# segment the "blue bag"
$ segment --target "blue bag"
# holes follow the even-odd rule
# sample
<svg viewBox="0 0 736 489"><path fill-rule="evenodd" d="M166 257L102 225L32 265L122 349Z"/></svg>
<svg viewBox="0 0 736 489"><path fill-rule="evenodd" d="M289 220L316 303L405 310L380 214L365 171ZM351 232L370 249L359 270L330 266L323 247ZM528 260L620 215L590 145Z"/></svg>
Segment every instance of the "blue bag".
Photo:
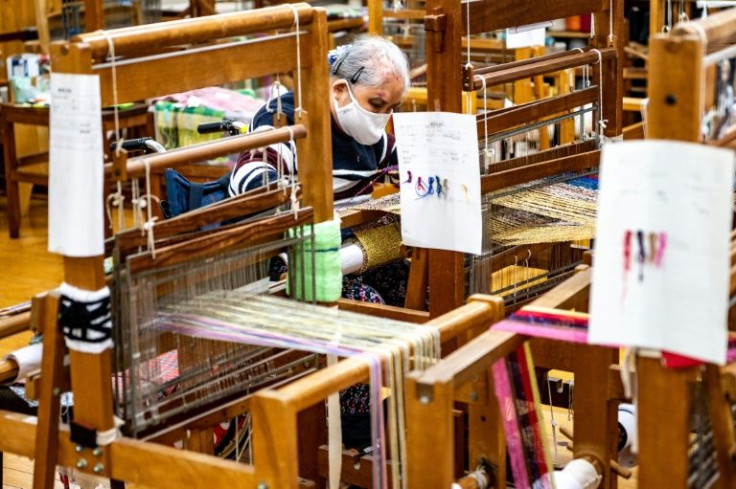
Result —
<svg viewBox="0 0 736 489"><path fill-rule="evenodd" d="M166 201L161 203L166 218L174 217L182 213L203 207L221 201L228 197L228 190L230 178L230 171L217 180L204 183L192 182L178 172L170 168L165 170L164 175L166 187Z"/></svg>

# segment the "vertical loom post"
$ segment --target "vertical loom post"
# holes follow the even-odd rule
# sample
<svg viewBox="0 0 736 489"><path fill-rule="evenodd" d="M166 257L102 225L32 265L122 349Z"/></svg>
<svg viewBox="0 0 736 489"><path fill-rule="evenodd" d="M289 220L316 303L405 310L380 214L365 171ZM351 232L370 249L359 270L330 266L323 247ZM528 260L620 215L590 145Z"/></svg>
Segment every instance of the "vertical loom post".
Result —
<svg viewBox="0 0 736 489"><path fill-rule="evenodd" d="M425 18L427 65L427 82L428 110L433 111L462 112L461 96L462 92L461 63L461 37L463 33L463 14L468 4L461 4L459 9L455 0L432 0L426 3L428 14ZM462 253L430 249L428 264L429 285L431 296L429 309L430 317L436 317L462 305L464 293L464 270Z"/></svg>
<svg viewBox="0 0 736 489"><path fill-rule="evenodd" d="M85 26L85 32L91 32L105 29L105 24L103 6L101 0L84 0Z"/></svg>
<svg viewBox="0 0 736 489"><path fill-rule="evenodd" d="M50 34L48 20L49 8L47 8L47 2L43 0L34 0L35 16L37 29L42 52L49 53Z"/></svg>
<svg viewBox="0 0 736 489"><path fill-rule="evenodd" d="M617 55L603 62L605 67L603 81L603 111L597 116L607 121L604 133L606 137L617 137L623 133L622 117L623 107L623 65L625 58L624 48L627 41L624 24L624 0L610 0L611 10L600 11L595 14L595 26L596 36L593 44L599 49L609 46L611 39ZM602 67L596 64L594 68L595 77L594 83L599 84L599 71ZM611 24L614 28L611 33Z"/></svg>
<svg viewBox="0 0 736 489"><path fill-rule="evenodd" d="M688 449L690 437L690 421L691 401L687 384L696 380L695 369L667 369L662 366L659 358L639 358L637 365L638 387L638 411L639 467L638 482L640 487L684 488L688 475Z"/></svg>
<svg viewBox="0 0 736 489"><path fill-rule="evenodd" d="M58 442L60 403L60 388L62 383L63 371L64 342L57 324L58 305L59 301L58 296L49 294L35 304L39 304L40 312L40 323L39 328L43 335L43 350L37 426L35 439L36 455L34 460L33 481L33 487L38 489L45 488L53 488L58 455Z"/></svg>
<svg viewBox="0 0 736 489"><path fill-rule="evenodd" d="M251 404L253 431L253 453L255 464L256 484L260 487L266 487L270 489L298 489L298 448L296 440L297 426L297 414L281 397L276 391L263 391L255 395Z"/></svg>
<svg viewBox="0 0 736 489"><path fill-rule="evenodd" d="M610 461L616 459L616 446L618 439L611 433L617 433L617 402L608 401L608 389L609 367L618 363L618 350L609 348L590 345L576 345L574 374L575 382L575 397L583 401L574 405L574 456L578 458L587 455L592 456L601 462L603 468L601 489L615 489L617 485L617 474L611 470ZM641 486L645 487L666 487L664 486Z"/></svg>
<svg viewBox="0 0 736 489"><path fill-rule="evenodd" d="M406 376L406 416L409 421L407 428L408 450L408 467L407 482L409 488L414 489L434 487L450 487L454 480L454 436L452 411L453 405L453 388L452 381L434 383L430 385L420 384L416 378L421 374L414 372ZM426 470L426 460L432 460L432 470Z"/></svg>
<svg viewBox="0 0 736 489"><path fill-rule="evenodd" d="M383 34L383 0L368 0L368 34L382 36Z"/></svg>
<svg viewBox="0 0 736 489"><path fill-rule="evenodd" d="M703 114L703 100L705 89L704 71L702 61L705 50L702 40L697 35L673 36L659 34L650 39L649 81L648 90L649 99L648 136L653 139L666 139L695 142L700 140L700 126Z"/></svg>
<svg viewBox="0 0 736 489"><path fill-rule="evenodd" d="M688 449L689 445L691 401L688 385L697 379L697 368L666 369L659 358L639 358L637 368L639 400L638 419L639 459L640 466L639 483L641 487L683 487L688 476ZM702 40L697 36L671 36L656 33L650 40L649 115L648 136L655 139L668 139L695 142L699 140L703 106L704 80L702 60L705 50Z"/></svg>
<svg viewBox="0 0 736 489"><path fill-rule="evenodd" d="M93 354L70 351L70 370L72 386L75 401L74 422L96 431L106 431L114 428L113 411L111 352L109 348L100 354ZM99 290L106 286L103 265L104 256L99 256L79 258L64 256L64 279L66 283L84 290ZM53 43L51 49L52 62L56 73L91 73L92 59L89 49L85 46L74 45L70 47L65 43ZM105 464L105 471L101 474L106 476L109 464ZM46 450L41 445L37 450ZM100 229L101 235L105 231Z"/></svg>
<svg viewBox="0 0 736 489"><path fill-rule="evenodd" d="M333 219L333 203L330 114L325 108L328 103L329 83L328 70L322 68L327 58L327 24L325 9L316 8L307 34L301 42L301 57L303 65L312 69L302 69L302 87L323 87L318 90L302 90L303 101L300 101L308 117L308 137L301 139L297 142L300 165L299 172L303 179L302 189L305 204L314 207L315 222L321 222Z"/></svg>
<svg viewBox="0 0 736 489"><path fill-rule="evenodd" d="M482 372L482 382L478 382L476 387L484 390L482 402L468 404L468 443L470 467L465 468L473 471L477 463L483 458L497 469L495 484L495 489L506 489L506 443L503 430L502 416L494 388L493 376L489 367Z"/></svg>
<svg viewBox="0 0 736 489"><path fill-rule="evenodd" d="M665 24L665 0L650 0L650 20L649 29L650 37L661 32Z"/></svg>

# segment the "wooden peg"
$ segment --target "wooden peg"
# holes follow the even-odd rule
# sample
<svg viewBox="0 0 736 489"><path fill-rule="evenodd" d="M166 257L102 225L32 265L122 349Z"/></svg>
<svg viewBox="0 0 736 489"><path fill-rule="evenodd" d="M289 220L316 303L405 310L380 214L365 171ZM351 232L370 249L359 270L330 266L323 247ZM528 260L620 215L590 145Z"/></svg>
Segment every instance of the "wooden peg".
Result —
<svg viewBox="0 0 736 489"><path fill-rule="evenodd" d="M632 471L629 469L620 465L619 463L613 460L610 460L610 467L613 472L627 480L632 477Z"/></svg>
<svg viewBox="0 0 736 489"><path fill-rule="evenodd" d="M31 301L31 317L30 326L33 332L37 334L43 334L43 323L42 319L45 313L46 297L46 292L33 297Z"/></svg>
<svg viewBox="0 0 736 489"><path fill-rule="evenodd" d="M113 170L113 177L118 181L123 181L127 180L127 151L121 148L118 150L114 149L112 150Z"/></svg>

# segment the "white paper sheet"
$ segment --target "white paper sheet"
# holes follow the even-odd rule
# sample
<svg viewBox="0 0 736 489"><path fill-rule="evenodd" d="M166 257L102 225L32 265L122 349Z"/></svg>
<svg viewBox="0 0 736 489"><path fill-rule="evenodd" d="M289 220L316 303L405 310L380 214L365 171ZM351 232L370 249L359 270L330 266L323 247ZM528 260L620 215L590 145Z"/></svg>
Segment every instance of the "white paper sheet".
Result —
<svg viewBox="0 0 736 489"><path fill-rule="evenodd" d="M603 149L598 206L598 218L592 282L590 342L601 344L615 344L664 350L706 361L722 364L726 359L727 312L730 262L729 258L734 164L732 151L693 144L670 141L637 141L608 145Z"/></svg>
<svg viewBox="0 0 736 489"><path fill-rule="evenodd" d="M506 48L511 49L535 46L544 46L546 39L546 27L552 25L551 21L542 23L514 28L506 29Z"/></svg>
<svg viewBox="0 0 736 489"><path fill-rule="evenodd" d="M95 256L104 254L103 159L103 149L99 77L95 75L78 75L53 73L51 79L49 201L49 251L73 257Z"/></svg>
<svg viewBox="0 0 736 489"><path fill-rule="evenodd" d="M424 113L400 113L394 115L394 127L396 136L401 184L400 188L401 208L402 240L406 245L480 254L482 229L478 141L475 116L454 113L428 112Z"/></svg>

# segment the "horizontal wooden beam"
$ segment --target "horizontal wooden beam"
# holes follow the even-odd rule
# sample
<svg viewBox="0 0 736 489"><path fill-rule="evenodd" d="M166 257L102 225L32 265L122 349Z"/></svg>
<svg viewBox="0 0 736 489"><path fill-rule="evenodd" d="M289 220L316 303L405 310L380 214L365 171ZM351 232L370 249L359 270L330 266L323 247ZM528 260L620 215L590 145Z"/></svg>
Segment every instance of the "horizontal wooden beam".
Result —
<svg viewBox="0 0 736 489"><path fill-rule="evenodd" d="M464 71L463 90L481 90L484 86L483 79L487 88L532 77L544 75L581 66L597 63L601 60L605 61L616 56L615 48L605 48L598 51L592 50L581 53L569 52L563 56L531 58L536 61L518 66L510 66L505 68L502 64L501 69L483 73L479 70L472 70Z"/></svg>
<svg viewBox="0 0 736 489"><path fill-rule="evenodd" d="M496 0L475 1L463 2L462 16L464 33L468 34L465 20L466 16L466 8L470 5L470 34L474 34L507 28L533 24L553 19L563 18L602 11L608 9L608 1L604 0L528 0L508 2L500 2Z"/></svg>
<svg viewBox="0 0 736 489"><path fill-rule="evenodd" d="M306 3L294 3L293 8L283 5L244 12L237 12L217 15L217 21L213 21L211 17L199 17L161 23L157 23L105 31L92 32L74 37L71 42L82 42L88 46L95 59L104 59L110 54L108 39L113 42L116 56L126 56L137 55L141 52L149 52L153 46L157 49L192 44L199 44L223 38L294 27L297 13L300 26L304 27L311 22L314 9Z"/></svg>
<svg viewBox="0 0 736 489"><path fill-rule="evenodd" d="M595 140L589 140L587 141L560 146L528 155L521 156L492 164L489 169L489 173L493 174L512 169L524 167L530 164L553 160L596 150L599 146Z"/></svg>
<svg viewBox="0 0 736 489"><path fill-rule="evenodd" d="M483 194L544 178L567 172L581 171L590 168L598 166L600 161L600 150L589 152L535 164L531 164L517 169L509 170L487 175L481 176L481 191Z"/></svg>
<svg viewBox="0 0 736 489"><path fill-rule="evenodd" d="M358 313L367 314L378 317L414 323L426 323L429 319L429 313L425 311L414 310L401 307L396 307L383 304L378 304L348 299L338 299L338 305L339 309Z"/></svg>
<svg viewBox="0 0 736 489"><path fill-rule="evenodd" d="M527 103L499 111L487 112L476 116L479 137L482 137L533 122L542 119L551 117L597 101L599 93L598 87L594 86L586 89L573 92L555 97Z"/></svg>
<svg viewBox="0 0 736 489"><path fill-rule="evenodd" d="M292 71L295 67L294 56L277 55L264 57L263 53L296 53L295 36L285 36L249 40L236 43L217 45L131 60L120 61L116 64L118 103L125 103L159 96L163 93L175 93L210 86L222 85L237 80L243 80ZM112 69L110 63L93 67L93 73L100 75L100 82L103 107L114 104L113 96ZM302 68L309 67L309 57L307 53L311 40L310 36L301 35ZM237 60L237 62L222 63L223 59Z"/></svg>

